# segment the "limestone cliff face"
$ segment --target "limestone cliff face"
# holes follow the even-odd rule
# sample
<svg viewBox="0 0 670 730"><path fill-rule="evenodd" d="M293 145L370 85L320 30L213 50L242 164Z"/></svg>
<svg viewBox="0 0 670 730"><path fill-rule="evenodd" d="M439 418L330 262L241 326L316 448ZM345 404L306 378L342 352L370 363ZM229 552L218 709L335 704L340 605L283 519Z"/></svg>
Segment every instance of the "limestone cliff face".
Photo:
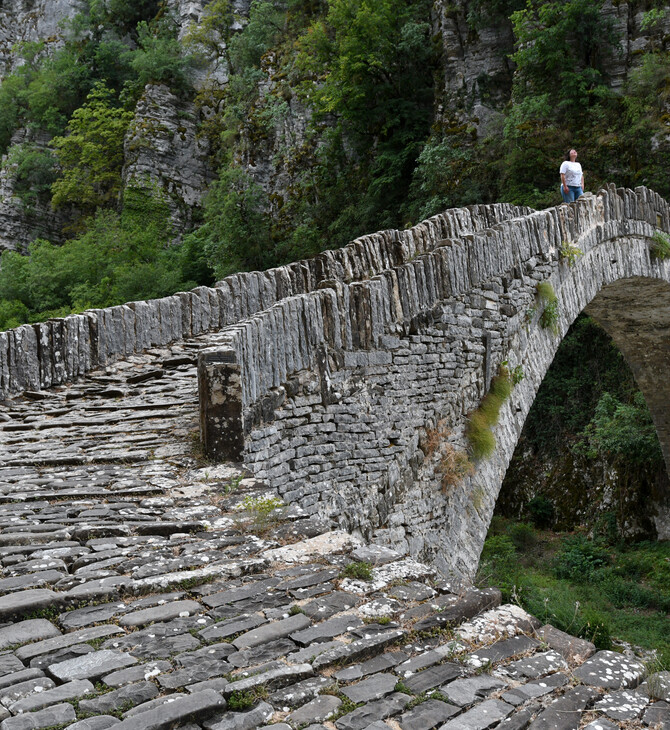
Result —
<svg viewBox="0 0 670 730"><path fill-rule="evenodd" d="M475 127L480 138L500 128L504 108L510 97L514 68L509 56L513 51L512 24L504 18L480 18L476 24L467 16L471 5L464 0L434 0L434 37L442 47L442 65L438 83L436 121L447 128L465 123ZM193 216L215 174L211 164L206 139L199 132L201 118L220 112L213 93L213 107L197 106L176 96L163 86L147 86L139 103L125 143L124 182L136 184L146 183L161 190L169 200L177 237L192 224ZM248 133L239 160L268 192L281 195L291 184L292 152L301 149L309 113L294 97L284 100L273 129L255 137ZM43 40L51 50L61 42L64 22L81 10L81 0L4 0L0 6L0 79L20 62L13 48L20 41ZM46 205L35 205L28 211L14 195L12 164L5 158L0 173L0 250L8 248L23 249L38 235L61 241L64 220ZM670 13L652 28L643 28L644 10L633 4L608 2L604 7L621 39L620 52L612 55L607 64L612 88L620 88L639 54L653 47L662 47L666 37L670 37ZM197 90L209 87L220 92L229 81L224 39L216 50L209 49L207 63L192 72L192 83ZM168 0L168 8L178 22L180 40L185 40L191 27L201 21L209 0ZM234 26L241 27L249 12L250 0L233 0ZM264 86L271 88L273 68L268 58ZM16 139L21 142L26 133L19 130ZM668 140L658 139L658 145L668 144Z"/></svg>
<svg viewBox="0 0 670 730"><path fill-rule="evenodd" d="M123 173L124 184L157 189L164 195L170 207L175 230L182 231L190 226L193 211L200 203L203 195L212 177L208 162L208 147L206 139L197 135L197 114L193 104L182 101L163 85L148 85L136 108L135 117L130 126L124 143L125 165Z"/></svg>
<svg viewBox="0 0 670 730"><path fill-rule="evenodd" d="M503 17L488 18L484 17L477 23L468 20L469 3L465 0L434 0L434 22L443 50L437 116L444 124L469 122L475 126L480 136L488 134L500 119L500 113L510 97L514 67L510 57L514 50L511 22ZM603 13L611 19L614 32L620 39L619 49L607 59L606 69L612 89L622 89L627 74L640 54L662 45L670 35L670 12L649 28L643 27L645 8L633 3L619 3L608 0L603 7Z"/></svg>
<svg viewBox="0 0 670 730"><path fill-rule="evenodd" d="M198 113L193 104L180 99L163 86L148 85L140 100L125 142L124 182L142 186L148 185L164 194L169 203L177 236L190 226L194 209L198 207L213 175L209 163L207 142L198 135ZM62 41L64 23L82 10L80 0L11 0L0 5L0 79L12 71L20 60L12 49L17 42L41 40L47 42L47 51L56 48ZM59 243L63 238L63 228L68 216L52 210L48 203L33 205L29 210L14 193L15 169L10 157L4 156L0 173L0 250L24 250L38 235ZM179 25L179 37L184 40L192 23L198 23L207 4L206 0L191 1L171 0L168 5ZM223 87L227 81L227 71L222 55L211 59L208 65L194 72L192 80L196 89L209 82ZM48 146L48 137L36 138L25 130L18 130L11 144L27 142L41 146ZM235 7L238 14L248 13L249 0L237 0Z"/></svg>
<svg viewBox="0 0 670 730"><path fill-rule="evenodd" d="M5 75L16 67L18 59L13 49L17 43L29 41L44 41L48 47L56 47L60 42L62 35L61 25L64 20L72 17L80 10L81 4L78 0L4 0L0 5L0 78L4 78Z"/></svg>

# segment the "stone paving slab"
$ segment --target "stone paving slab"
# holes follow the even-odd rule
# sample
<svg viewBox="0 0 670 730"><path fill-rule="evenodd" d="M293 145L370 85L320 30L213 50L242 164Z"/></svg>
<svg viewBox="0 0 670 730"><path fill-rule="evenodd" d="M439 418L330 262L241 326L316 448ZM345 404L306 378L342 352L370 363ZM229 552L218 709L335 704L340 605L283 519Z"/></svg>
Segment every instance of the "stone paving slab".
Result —
<svg viewBox="0 0 670 730"><path fill-rule="evenodd" d="M164 730L256 730L260 728L328 730L404 730L567 727L595 712L605 724L617 713L637 712L634 722L667 722L665 676L653 677L633 691L644 676L634 660L613 652L593 653L592 645L541 624L516 606L500 606L499 590L457 589L435 575L434 570L378 544L368 544L293 506L277 510L271 521L260 523L243 505L245 500L277 496L270 485L250 477L236 465L213 466L200 463L192 447L198 420L194 352L217 341L214 335L150 352L37 398L0 402L0 592L0 706L0 730L18 730L67 726L69 730ZM341 578L344 567L361 560L373 565L371 581Z"/></svg>

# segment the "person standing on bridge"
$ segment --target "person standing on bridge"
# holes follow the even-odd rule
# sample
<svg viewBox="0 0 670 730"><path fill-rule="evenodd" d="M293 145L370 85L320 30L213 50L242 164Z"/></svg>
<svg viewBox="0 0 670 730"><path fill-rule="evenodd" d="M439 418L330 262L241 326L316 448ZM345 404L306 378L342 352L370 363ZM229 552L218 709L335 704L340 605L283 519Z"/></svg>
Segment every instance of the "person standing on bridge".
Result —
<svg viewBox="0 0 670 730"><path fill-rule="evenodd" d="M567 154L565 159L560 166L561 190L563 201L567 203L577 200L584 192L584 176L581 165L577 161L578 152L572 148Z"/></svg>

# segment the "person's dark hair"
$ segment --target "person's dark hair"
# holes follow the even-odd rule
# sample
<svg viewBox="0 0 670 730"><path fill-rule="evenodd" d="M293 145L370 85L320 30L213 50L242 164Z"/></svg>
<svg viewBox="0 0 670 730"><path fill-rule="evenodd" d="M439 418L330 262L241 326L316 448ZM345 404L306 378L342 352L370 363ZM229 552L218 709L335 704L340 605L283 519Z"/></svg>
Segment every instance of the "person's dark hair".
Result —
<svg viewBox="0 0 670 730"><path fill-rule="evenodd" d="M570 161L570 152L573 148L572 147L567 150L567 151L564 158L566 161Z"/></svg>

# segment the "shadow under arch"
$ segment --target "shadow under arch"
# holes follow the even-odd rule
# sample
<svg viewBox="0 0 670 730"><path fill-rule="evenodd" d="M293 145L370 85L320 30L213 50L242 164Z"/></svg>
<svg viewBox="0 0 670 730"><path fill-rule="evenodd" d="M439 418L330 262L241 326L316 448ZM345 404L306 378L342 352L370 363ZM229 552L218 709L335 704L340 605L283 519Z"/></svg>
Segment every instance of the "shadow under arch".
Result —
<svg viewBox="0 0 670 730"><path fill-rule="evenodd" d="M647 404L654 423L665 462L666 472L670 472L670 283L660 279L632 277L616 281L602 288L584 311L590 316L607 332L623 355ZM654 502L650 507L658 538L662 540L670 540L670 490L654 494Z"/></svg>

